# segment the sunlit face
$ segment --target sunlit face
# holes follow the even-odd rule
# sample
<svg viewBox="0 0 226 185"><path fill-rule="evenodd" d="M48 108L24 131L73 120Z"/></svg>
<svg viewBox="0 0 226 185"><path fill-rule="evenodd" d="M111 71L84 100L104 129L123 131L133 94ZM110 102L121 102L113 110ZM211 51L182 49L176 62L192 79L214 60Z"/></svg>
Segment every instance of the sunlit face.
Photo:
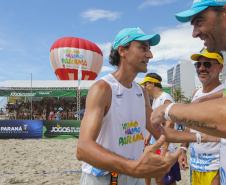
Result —
<svg viewBox="0 0 226 185"><path fill-rule="evenodd" d="M147 91L149 95L151 95L152 97L153 93L154 83L150 82L145 82L144 87Z"/></svg>
<svg viewBox="0 0 226 185"><path fill-rule="evenodd" d="M223 67L222 63L221 65L217 60L207 58L203 56L201 56L200 58L199 56L198 62L200 62L203 64L198 68L196 68L196 72L200 81L203 85L209 85L211 83L219 80L219 74ZM211 63L211 67L209 68L204 67L203 62L207 62L207 61Z"/></svg>
<svg viewBox="0 0 226 185"><path fill-rule="evenodd" d="M204 40L204 44L209 52L218 52L224 50L226 50L226 44L224 41L226 38L223 36L226 35L226 29L223 25L224 20L223 19L223 12L215 12L209 8L195 15L191 18L191 23L194 27L193 32L193 37L195 38L199 37L202 40Z"/></svg>
<svg viewBox="0 0 226 185"><path fill-rule="evenodd" d="M127 62L127 66L128 65L132 66L134 71L138 73L141 72L147 73L147 65L149 61L149 59L153 58L153 56L150 50L150 46L148 41L132 41L129 48L125 51L125 58Z"/></svg>

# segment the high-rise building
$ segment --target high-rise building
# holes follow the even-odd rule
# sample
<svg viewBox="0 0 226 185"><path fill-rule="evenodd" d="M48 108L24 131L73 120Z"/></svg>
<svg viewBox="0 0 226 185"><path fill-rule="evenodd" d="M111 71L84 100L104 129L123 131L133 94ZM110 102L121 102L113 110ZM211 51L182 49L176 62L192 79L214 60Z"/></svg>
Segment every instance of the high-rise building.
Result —
<svg viewBox="0 0 226 185"><path fill-rule="evenodd" d="M222 83L225 83L226 77L226 52L222 52L223 54L224 61L223 66L224 66L220 75L219 78Z"/></svg>
<svg viewBox="0 0 226 185"><path fill-rule="evenodd" d="M172 68L167 71L167 78L168 84L172 84L173 89L181 89L182 92L184 92L184 96L190 99L191 99L192 96L195 90L195 71L193 63L190 61L185 60L181 60L176 66Z"/></svg>

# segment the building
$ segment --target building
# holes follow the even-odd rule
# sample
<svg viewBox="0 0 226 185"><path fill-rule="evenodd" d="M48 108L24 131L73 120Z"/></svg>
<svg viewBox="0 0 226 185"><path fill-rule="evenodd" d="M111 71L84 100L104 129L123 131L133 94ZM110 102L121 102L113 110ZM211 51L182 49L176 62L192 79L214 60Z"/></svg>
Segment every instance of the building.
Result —
<svg viewBox="0 0 226 185"><path fill-rule="evenodd" d="M194 66L192 62L187 60L181 60L176 66L172 68L167 71L167 78L168 84L172 84L173 89L181 89L182 92L184 92L185 97L191 99L192 95L195 90L195 71Z"/></svg>
<svg viewBox="0 0 226 185"><path fill-rule="evenodd" d="M221 83L225 83L226 77L226 52L221 52L223 53L224 63L223 64L224 66L221 73L219 77Z"/></svg>

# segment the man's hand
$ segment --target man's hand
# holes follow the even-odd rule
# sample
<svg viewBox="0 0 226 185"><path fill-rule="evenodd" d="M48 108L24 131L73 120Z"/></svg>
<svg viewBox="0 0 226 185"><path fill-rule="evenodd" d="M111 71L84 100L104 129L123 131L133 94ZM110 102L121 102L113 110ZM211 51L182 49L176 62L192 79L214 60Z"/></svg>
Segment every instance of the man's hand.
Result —
<svg viewBox="0 0 226 185"><path fill-rule="evenodd" d="M151 135L150 133L145 137L144 142L144 147L149 146L150 145Z"/></svg>
<svg viewBox="0 0 226 185"><path fill-rule="evenodd" d="M169 172L171 168L175 163L180 155L181 155L181 151L178 151L173 154L173 155L166 157L160 156L156 154L156 152L163 144L165 140L165 136L162 135L157 141L154 145L148 146L145 148L144 152L140 158L140 159L133 161L137 163L133 169L134 171L133 175L136 179L136 177L141 178L160 178L164 176L165 174Z"/></svg>
<svg viewBox="0 0 226 185"><path fill-rule="evenodd" d="M166 105L162 105L154 109L152 113L151 114L151 119L150 117L151 124L154 129L161 134L164 134L164 129L163 131L162 123L164 123L166 121L164 117L166 107L168 106Z"/></svg>
<svg viewBox="0 0 226 185"><path fill-rule="evenodd" d="M184 170L185 171L189 168L187 164L187 156L185 150L181 149L182 153L179 157L178 160L178 162L180 166L180 168Z"/></svg>

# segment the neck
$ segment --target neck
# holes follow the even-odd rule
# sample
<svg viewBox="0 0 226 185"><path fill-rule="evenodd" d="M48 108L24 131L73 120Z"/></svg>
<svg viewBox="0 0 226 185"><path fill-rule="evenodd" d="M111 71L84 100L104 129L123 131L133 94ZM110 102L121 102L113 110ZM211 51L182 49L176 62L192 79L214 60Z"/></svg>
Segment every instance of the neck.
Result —
<svg viewBox="0 0 226 185"><path fill-rule="evenodd" d="M122 65L119 65L117 70L113 73L112 74L119 83L123 85L123 86L127 88L131 88L132 87L132 83L136 77L138 73L138 72L135 71L129 68L129 66L126 66L126 67Z"/></svg>
<svg viewBox="0 0 226 185"><path fill-rule="evenodd" d="M130 74L132 75L125 73L123 73L117 70L116 72L112 73L112 74L117 81L125 87L127 88L131 88L132 87L132 83L135 78L137 75L134 75Z"/></svg>
<svg viewBox="0 0 226 185"><path fill-rule="evenodd" d="M162 95L163 91L162 92L161 88L155 87L154 86L153 93L151 96L156 99L160 97Z"/></svg>
<svg viewBox="0 0 226 185"><path fill-rule="evenodd" d="M220 81L218 80L219 81L206 85L203 84L203 93L209 93L210 92L220 85L221 85Z"/></svg>

